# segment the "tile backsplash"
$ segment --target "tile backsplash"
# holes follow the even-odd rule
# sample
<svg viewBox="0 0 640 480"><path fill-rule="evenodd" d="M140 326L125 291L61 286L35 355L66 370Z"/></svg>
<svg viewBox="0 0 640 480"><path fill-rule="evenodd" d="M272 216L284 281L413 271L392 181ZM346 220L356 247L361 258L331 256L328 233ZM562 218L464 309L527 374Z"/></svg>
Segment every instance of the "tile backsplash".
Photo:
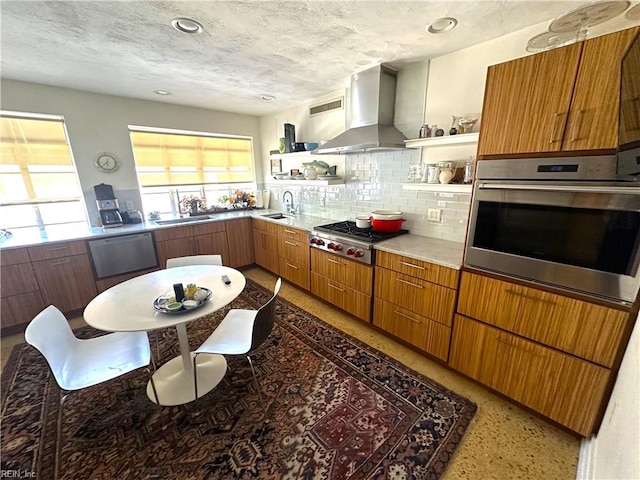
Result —
<svg viewBox="0 0 640 480"><path fill-rule="evenodd" d="M357 214L367 214L377 209L397 210L403 212L406 221L402 226L414 234L464 243L470 204L471 193L452 193L403 190L402 183L407 183L410 164L420 162L420 151L412 149L403 150L375 153L351 154L345 156L345 171L337 173L345 179L345 185L327 186L311 186L290 184L282 185L271 183L260 187L271 191L270 207L285 211L286 207L282 200L283 193L288 190L292 192L295 205L299 206L299 213L312 215L338 221L343 220L353 220ZM431 208L441 209L441 222L435 222L427 220L427 211Z"/></svg>

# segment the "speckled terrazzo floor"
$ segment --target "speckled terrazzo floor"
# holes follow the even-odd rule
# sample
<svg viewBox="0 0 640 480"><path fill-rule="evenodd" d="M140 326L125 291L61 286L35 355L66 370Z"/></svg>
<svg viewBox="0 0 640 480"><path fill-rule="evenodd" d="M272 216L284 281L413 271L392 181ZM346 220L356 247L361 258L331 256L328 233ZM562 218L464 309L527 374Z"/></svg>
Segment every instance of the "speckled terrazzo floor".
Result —
<svg viewBox="0 0 640 480"><path fill-rule="evenodd" d="M349 334L354 336L447 387L475 402L478 406L478 411L451 465L445 474L444 479L500 480L509 479L575 479L576 475L580 440L499 397L448 369L382 335L365 324L346 315L300 290L284 282L280 295L300 307ZM252 268L244 272L246 276L268 288L272 288L276 277L259 268ZM1 345L2 366L4 366L13 346L24 341L22 333L2 338ZM80 317L70 321L73 328L85 324Z"/></svg>

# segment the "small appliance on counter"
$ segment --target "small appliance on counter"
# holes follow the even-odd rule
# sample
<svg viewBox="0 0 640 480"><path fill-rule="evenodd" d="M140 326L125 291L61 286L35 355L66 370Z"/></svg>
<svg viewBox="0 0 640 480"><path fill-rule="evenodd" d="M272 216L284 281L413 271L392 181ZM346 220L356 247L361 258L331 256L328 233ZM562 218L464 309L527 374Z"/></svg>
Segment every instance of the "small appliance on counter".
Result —
<svg viewBox="0 0 640 480"><path fill-rule="evenodd" d="M94 186L94 191L96 195L96 202L103 227L105 228L122 227L123 221L120 211L118 201L114 195L112 186L102 183Z"/></svg>

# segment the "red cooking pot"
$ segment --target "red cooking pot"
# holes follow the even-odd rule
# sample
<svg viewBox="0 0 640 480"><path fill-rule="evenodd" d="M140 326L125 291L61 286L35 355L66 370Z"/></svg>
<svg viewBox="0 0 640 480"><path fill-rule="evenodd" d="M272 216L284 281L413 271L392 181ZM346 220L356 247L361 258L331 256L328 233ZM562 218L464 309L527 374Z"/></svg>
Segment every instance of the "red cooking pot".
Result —
<svg viewBox="0 0 640 480"><path fill-rule="evenodd" d="M374 231L388 233L393 233L397 232L401 229L402 223L406 220L402 218L394 220L378 220L372 217L372 227Z"/></svg>

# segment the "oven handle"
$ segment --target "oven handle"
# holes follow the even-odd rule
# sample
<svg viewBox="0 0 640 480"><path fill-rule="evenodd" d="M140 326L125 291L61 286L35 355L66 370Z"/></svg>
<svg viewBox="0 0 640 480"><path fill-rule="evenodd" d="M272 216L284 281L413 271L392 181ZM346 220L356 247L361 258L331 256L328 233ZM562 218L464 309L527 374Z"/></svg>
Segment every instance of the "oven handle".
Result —
<svg viewBox="0 0 640 480"><path fill-rule="evenodd" d="M560 185L520 184L479 183L478 188L482 190L520 190L543 191L578 192L613 194L617 194L640 195L640 187L623 187L601 186Z"/></svg>

